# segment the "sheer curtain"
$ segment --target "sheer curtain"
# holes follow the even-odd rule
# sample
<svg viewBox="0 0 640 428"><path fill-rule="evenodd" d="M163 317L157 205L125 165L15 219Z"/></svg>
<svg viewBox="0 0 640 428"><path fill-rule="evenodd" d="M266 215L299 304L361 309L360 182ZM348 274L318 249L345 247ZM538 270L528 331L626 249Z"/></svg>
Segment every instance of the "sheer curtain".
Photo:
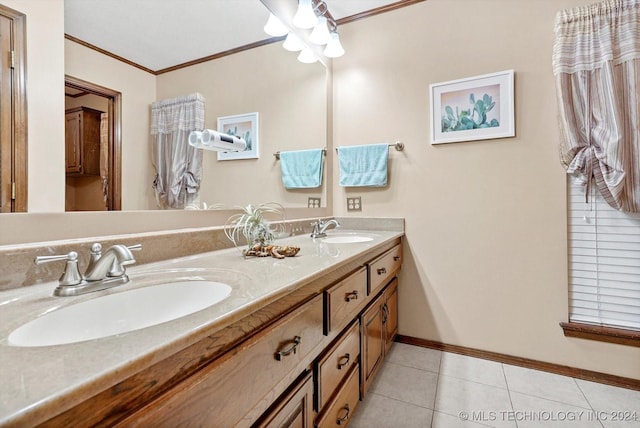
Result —
<svg viewBox="0 0 640 428"><path fill-rule="evenodd" d="M194 130L202 130L204 126L204 97L198 93L160 101L152 103L152 120L151 125L152 147L152 161L156 174L153 184L158 206L162 208L183 208L198 199L198 195L202 174L202 151L188 144L188 134Z"/></svg>
<svg viewBox="0 0 640 428"><path fill-rule="evenodd" d="M614 209L635 213L640 212L640 0L609 0L597 4L565 10L557 14L555 26L555 39L553 55L553 71L555 76L559 105L561 137L560 147L561 161L568 173L578 177L586 187L584 195L588 195L593 182L604 199Z"/></svg>

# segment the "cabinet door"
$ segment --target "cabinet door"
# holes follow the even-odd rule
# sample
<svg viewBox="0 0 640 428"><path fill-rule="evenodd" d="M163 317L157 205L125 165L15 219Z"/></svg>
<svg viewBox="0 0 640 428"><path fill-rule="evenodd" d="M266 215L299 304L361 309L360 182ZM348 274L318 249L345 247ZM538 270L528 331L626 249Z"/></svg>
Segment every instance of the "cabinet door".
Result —
<svg viewBox="0 0 640 428"><path fill-rule="evenodd" d="M366 311L361 315L361 326L362 330L361 337L361 396L364 397L370 384L381 364L384 353L384 346L383 303L384 295L380 295Z"/></svg>
<svg viewBox="0 0 640 428"><path fill-rule="evenodd" d="M312 405L313 393L313 379L310 371L297 385L293 390L278 400L273 407L254 427L259 428L312 428L314 416Z"/></svg>
<svg viewBox="0 0 640 428"><path fill-rule="evenodd" d="M66 172L69 173L78 173L81 169L81 140L82 118L81 112L73 112L65 114L65 150Z"/></svg>
<svg viewBox="0 0 640 428"><path fill-rule="evenodd" d="M388 286L384 293L385 301L383 308L384 313L383 315L385 338L385 354L388 352L398 332L398 281L396 277Z"/></svg>

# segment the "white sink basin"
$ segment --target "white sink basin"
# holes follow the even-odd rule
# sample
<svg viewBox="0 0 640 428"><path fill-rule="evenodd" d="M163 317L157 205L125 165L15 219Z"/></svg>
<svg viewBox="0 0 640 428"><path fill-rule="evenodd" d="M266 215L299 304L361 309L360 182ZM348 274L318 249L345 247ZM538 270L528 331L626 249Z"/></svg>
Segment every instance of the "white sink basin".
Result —
<svg viewBox="0 0 640 428"><path fill-rule="evenodd" d="M73 343L111 336L140 329L176 319L193 313L225 300L231 294L231 287L225 283L203 280L184 280L129 290L99 297L61 308L45 314L23 325L12 332L8 338L8 345L26 347L47 346Z"/></svg>
<svg viewBox="0 0 640 428"><path fill-rule="evenodd" d="M329 244L336 244L357 243L368 242L373 240L374 238L370 236L355 234L341 234L337 235L332 235L328 236L321 241Z"/></svg>

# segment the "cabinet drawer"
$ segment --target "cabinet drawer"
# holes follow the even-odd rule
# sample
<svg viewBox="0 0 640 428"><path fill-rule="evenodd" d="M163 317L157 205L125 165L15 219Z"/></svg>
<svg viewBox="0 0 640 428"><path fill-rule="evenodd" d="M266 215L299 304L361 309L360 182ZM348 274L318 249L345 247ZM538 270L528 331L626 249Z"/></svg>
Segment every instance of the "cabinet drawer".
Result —
<svg viewBox="0 0 640 428"><path fill-rule="evenodd" d="M351 369L346 382L343 385L333 401L328 406L319 418L316 424L317 428L336 427L343 427L349 423L359 402L359 378L358 373L359 369L358 365L354 365Z"/></svg>
<svg viewBox="0 0 640 428"><path fill-rule="evenodd" d="M350 322L364 305L366 300L367 276L365 267L359 270L330 288L324 292L325 310L325 325L324 332L327 336L333 329L338 331Z"/></svg>
<svg viewBox="0 0 640 428"><path fill-rule="evenodd" d="M397 245L369 264L369 284L368 295L375 295L397 272L400 269L402 260L402 249L401 245Z"/></svg>
<svg viewBox="0 0 640 428"><path fill-rule="evenodd" d="M344 332L336 343L327 353L323 358L316 363L317 382L316 409L321 410L333 394L338 385L342 382L352 367L358 364L360 352L360 324L357 320L353 325Z"/></svg>
<svg viewBox="0 0 640 428"><path fill-rule="evenodd" d="M285 317L280 321L239 345L143 409L121 426L145 426L164 427L187 426L249 426L253 421L254 417L245 417L249 411L263 413L276 397L284 392L290 384L313 360L324 340L322 329L323 311L322 297L318 296Z"/></svg>
<svg viewBox="0 0 640 428"><path fill-rule="evenodd" d="M313 411L312 407L313 387L313 380L310 372L288 393L279 399L272 410L253 426L255 428L280 428L284 427L291 428L311 428L313 425Z"/></svg>

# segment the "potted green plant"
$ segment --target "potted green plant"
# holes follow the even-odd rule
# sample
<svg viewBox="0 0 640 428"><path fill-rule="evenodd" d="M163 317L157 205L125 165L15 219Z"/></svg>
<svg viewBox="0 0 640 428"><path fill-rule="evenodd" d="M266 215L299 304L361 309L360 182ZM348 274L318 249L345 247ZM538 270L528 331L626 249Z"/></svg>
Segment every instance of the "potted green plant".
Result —
<svg viewBox="0 0 640 428"><path fill-rule="evenodd" d="M226 223L224 228L226 236L231 240L237 248L246 244L251 249L257 246L262 247L272 244L276 237L280 234L284 232L284 208L279 204L271 202L255 206L250 204L242 208L242 212L230 216ZM266 220L265 215L276 218L283 221L274 225Z"/></svg>

